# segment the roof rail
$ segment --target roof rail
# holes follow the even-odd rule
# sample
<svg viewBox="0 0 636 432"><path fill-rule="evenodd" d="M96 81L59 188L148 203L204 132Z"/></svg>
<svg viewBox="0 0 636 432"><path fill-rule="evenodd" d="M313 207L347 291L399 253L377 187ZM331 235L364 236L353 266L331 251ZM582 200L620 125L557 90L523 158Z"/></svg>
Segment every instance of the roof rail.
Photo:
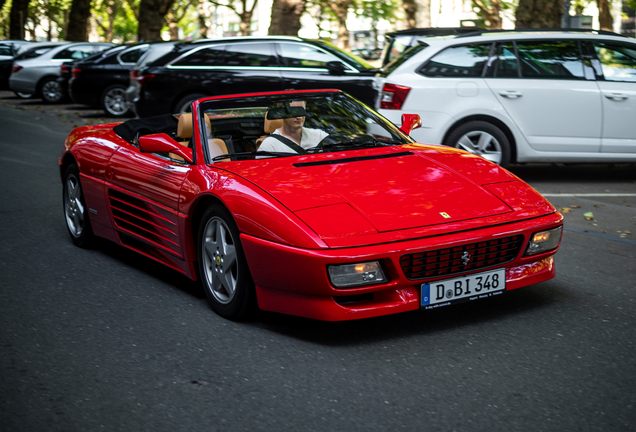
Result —
<svg viewBox="0 0 636 432"><path fill-rule="evenodd" d="M613 36L628 37L611 31L591 29L579 28L530 28L528 29L515 29L479 30L472 32L460 34L454 37L459 38L477 36L484 34L511 32L568 32L591 33L602 35Z"/></svg>

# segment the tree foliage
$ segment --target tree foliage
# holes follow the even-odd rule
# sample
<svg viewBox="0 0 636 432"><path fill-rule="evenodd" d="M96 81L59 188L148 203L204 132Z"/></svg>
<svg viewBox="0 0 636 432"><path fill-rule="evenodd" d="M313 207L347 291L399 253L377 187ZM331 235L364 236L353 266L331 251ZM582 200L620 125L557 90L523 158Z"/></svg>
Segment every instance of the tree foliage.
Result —
<svg viewBox="0 0 636 432"><path fill-rule="evenodd" d="M230 9L239 17L240 23L240 29L241 35L246 36L250 35L251 31L251 23L254 11L256 7L258 0L251 0L251 6L247 6L250 0L209 0L212 4Z"/></svg>

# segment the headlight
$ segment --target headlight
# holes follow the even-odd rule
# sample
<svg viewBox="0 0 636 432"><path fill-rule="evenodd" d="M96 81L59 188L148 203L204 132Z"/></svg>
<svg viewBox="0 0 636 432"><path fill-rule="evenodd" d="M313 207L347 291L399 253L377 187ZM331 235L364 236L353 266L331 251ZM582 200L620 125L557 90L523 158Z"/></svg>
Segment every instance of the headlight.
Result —
<svg viewBox="0 0 636 432"><path fill-rule="evenodd" d="M387 280L378 261L340 265L332 265L328 266L328 273L331 281L334 286L339 288L357 286L376 284L386 282Z"/></svg>
<svg viewBox="0 0 636 432"><path fill-rule="evenodd" d="M530 240L526 251L524 255L526 256L533 255L554 249L558 246L561 236L562 230L562 226L549 230L537 232L533 234Z"/></svg>

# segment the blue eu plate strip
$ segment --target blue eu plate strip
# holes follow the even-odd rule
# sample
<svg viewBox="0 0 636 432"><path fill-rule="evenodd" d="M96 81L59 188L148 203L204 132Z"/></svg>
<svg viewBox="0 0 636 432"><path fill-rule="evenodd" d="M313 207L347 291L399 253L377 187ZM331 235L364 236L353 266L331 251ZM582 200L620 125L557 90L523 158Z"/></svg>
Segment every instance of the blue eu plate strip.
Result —
<svg viewBox="0 0 636 432"><path fill-rule="evenodd" d="M422 288L421 293L422 291L421 304L422 306L429 305L430 303L430 286L431 285L427 284L426 285L422 285Z"/></svg>

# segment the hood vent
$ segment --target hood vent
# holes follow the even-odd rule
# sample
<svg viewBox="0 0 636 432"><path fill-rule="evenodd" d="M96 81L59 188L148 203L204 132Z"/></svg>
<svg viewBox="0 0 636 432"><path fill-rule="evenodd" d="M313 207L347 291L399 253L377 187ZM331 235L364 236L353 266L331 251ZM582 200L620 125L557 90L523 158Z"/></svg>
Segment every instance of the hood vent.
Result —
<svg viewBox="0 0 636 432"><path fill-rule="evenodd" d="M414 153L409 151L395 153L379 155L364 156L358 157L344 158L332 160L326 160L314 162L294 163L293 166L298 167L304 167L326 165L340 164L353 162L373 160L383 159L406 156L414 155Z"/></svg>

